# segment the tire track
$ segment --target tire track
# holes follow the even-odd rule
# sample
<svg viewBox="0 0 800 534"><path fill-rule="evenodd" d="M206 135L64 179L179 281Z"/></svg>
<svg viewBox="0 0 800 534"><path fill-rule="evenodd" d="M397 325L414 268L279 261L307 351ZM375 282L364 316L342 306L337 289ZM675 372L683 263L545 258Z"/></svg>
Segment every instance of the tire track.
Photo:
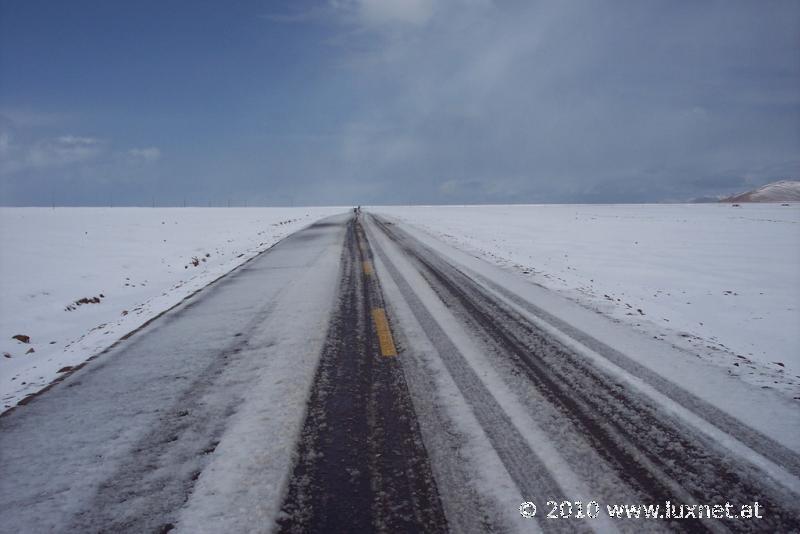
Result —
<svg viewBox="0 0 800 534"><path fill-rule="evenodd" d="M718 502L721 494L728 500L767 502L770 512L766 521L729 523L732 528L762 528L767 525L777 530L798 528L797 513L790 494L763 481L754 469L733 463L713 444L685 428L644 399L631 394L562 346L522 317L499 303L462 272L443 261L432 251L378 221L380 229L415 261L422 275L450 308L476 332L483 334L494 348L527 376L533 386L559 410L570 424L577 426L612 469L655 502L689 496L695 502ZM678 528L692 530L721 527L722 522L680 522Z"/></svg>
<svg viewBox="0 0 800 534"><path fill-rule="evenodd" d="M299 443L297 461L279 522L280 532L330 532L345 529L351 532L445 532L447 525L402 371L395 358L381 356L378 336L372 318L372 310L384 308L377 278L363 264L372 257L359 222L355 217L348 225L342 260L342 272L339 307L331 324L310 398L308 412Z"/></svg>
<svg viewBox="0 0 800 534"><path fill-rule="evenodd" d="M569 499L552 476L546 465L542 462L530 443L524 438L511 419L465 359L453 342L380 247L376 247L376 251L393 279L400 289L414 314L444 363L447 369L475 415L510 476L525 497L541 503L551 499L565 500ZM565 520L547 526L554 531L575 532L587 530L588 526L584 522Z"/></svg>
<svg viewBox="0 0 800 534"><path fill-rule="evenodd" d="M732 416L659 375L622 353L602 342L582 332L530 302L523 299L492 281L476 273L470 272L469 276L478 280L505 298L558 329L608 360L649 385L681 406L708 421L714 421L714 425L726 433L731 435L762 456L776 460L783 467L794 476L800 477L800 455L769 437L747 426Z"/></svg>

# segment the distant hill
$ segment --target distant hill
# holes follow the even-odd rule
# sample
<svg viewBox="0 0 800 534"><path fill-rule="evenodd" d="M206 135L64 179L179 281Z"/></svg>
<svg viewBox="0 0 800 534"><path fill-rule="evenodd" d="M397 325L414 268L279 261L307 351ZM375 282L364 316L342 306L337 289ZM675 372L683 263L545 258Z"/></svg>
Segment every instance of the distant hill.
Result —
<svg viewBox="0 0 800 534"><path fill-rule="evenodd" d="M738 194L720 199L718 202L800 202L800 181L792 180L783 180L764 185L754 190Z"/></svg>

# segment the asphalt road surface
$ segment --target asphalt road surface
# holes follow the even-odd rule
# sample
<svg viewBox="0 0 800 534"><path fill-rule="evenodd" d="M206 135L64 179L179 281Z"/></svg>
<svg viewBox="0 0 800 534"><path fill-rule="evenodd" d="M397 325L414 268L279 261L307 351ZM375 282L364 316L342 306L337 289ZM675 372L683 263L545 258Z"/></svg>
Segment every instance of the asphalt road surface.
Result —
<svg viewBox="0 0 800 534"><path fill-rule="evenodd" d="M800 531L800 457L796 448L780 443L646 368L629 355L578 332L496 281L457 265L394 223L366 213L325 219L293 235L126 338L40 394L0 417L0 532L483 532L590 531L789 532ZM607 504L665 503L692 505L760 504L762 518L701 518L682 512L683 518L615 519L606 514ZM522 502L537 503L537 517L523 519L518 510ZM569 340L576 339L591 349L591 357Z"/></svg>

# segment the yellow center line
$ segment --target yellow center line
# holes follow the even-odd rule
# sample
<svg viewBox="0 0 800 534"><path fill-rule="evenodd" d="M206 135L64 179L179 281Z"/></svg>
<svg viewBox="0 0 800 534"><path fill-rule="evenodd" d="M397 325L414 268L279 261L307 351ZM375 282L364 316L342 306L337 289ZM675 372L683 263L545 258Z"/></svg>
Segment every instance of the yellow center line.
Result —
<svg viewBox="0 0 800 534"><path fill-rule="evenodd" d="M372 316L378 336L381 354L385 357L397 356L397 352L388 323L384 309L380 308L372 309Z"/></svg>
<svg viewBox="0 0 800 534"><path fill-rule="evenodd" d="M371 261L364 261L363 264L363 270L366 275L372 275L374 271Z"/></svg>

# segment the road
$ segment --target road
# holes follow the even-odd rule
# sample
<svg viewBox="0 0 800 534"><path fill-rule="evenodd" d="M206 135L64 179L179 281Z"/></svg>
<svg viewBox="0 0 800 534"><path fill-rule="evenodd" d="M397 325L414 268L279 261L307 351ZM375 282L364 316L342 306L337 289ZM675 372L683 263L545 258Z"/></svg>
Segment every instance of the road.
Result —
<svg viewBox="0 0 800 534"><path fill-rule="evenodd" d="M366 213L325 219L293 235L126 338L29 401L0 417L0 532L485 532L800 531L800 457L798 445L754 427L638 362L635 356L583 333L493 277L461 265L394 222ZM607 504L665 503L695 505L760 504L763 517L751 519L614 519L605 514ZM794 427L798 420L794 407L777 403L771 415ZM526 500L538 504L536 519L522 518L518 506ZM581 514L591 501L598 503L598 518ZM550 520L548 500L562 505Z"/></svg>

